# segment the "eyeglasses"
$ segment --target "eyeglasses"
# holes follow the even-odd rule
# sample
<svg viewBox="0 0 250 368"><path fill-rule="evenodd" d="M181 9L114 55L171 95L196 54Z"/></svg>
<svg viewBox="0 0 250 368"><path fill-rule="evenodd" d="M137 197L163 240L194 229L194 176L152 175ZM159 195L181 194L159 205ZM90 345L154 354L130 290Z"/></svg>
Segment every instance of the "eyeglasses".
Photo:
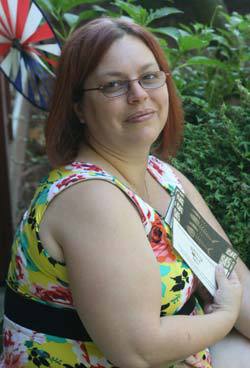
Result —
<svg viewBox="0 0 250 368"><path fill-rule="evenodd" d="M111 98L118 97L124 95L128 93L130 87L130 83L133 82L138 81L139 85L144 89L156 89L161 87L165 84L167 76L171 74L163 71L157 71L155 72L149 72L140 76L140 78L129 80L117 80L111 81L107 83L96 88L82 89L82 92L92 91L97 90L101 91L106 97Z"/></svg>

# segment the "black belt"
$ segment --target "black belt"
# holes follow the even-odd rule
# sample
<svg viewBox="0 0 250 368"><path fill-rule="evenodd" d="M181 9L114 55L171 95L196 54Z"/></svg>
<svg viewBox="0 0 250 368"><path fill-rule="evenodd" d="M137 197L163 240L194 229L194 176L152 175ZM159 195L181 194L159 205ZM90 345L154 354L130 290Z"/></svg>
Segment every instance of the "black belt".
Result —
<svg viewBox="0 0 250 368"><path fill-rule="evenodd" d="M175 313L175 315L190 315L193 311L196 305L196 298L194 294L193 293L190 297L178 312Z"/></svg>
<svg viewBox="0 0 250 368"><path fill-rule="evenodd" d="M75 309L53 307L49 305L38 302L21 295L20 293L14 292L11 288L7 286L5 296L5 304L4 308L6 317L12 321L26 328L42 333L75 340L86 341L93 341L84 327Z"/></svg>
<svg viewBox="0 0 250 368"><path fill-rule="evenodd" d="M14 322L26 328L45 334L82 341L93 341L82 323L75 309L53 307L33 300L21 295L21 294L14 291L9 287L7 285L5 295L5 316ZM195 309L196 301L194 294L190 298L176 314L177 315L188 315Z"/></svg>

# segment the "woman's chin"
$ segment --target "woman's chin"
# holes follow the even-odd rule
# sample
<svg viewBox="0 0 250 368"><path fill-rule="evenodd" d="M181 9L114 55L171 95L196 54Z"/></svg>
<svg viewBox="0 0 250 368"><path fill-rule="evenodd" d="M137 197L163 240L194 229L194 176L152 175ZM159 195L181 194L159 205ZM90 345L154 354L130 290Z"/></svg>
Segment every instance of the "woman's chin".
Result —
<svg viewBox="0 0 250 368"><path fill-rule="evenodd" d="M130 137L131 143L143 146L149 146L149 147L156 141L159 136L161 132L161 130L160 129L156 129L155 125L154 127L146 127L137 132L134 132L133 136Z"/></svg>
<svg viewBox="0 0 250 368"><path fill-rule="evenodd" d="M129 142L127 142L126 147L123 147L130 152L132 151L139 152L139 151L147 153L149 152L154 142L157 140L158 136L154 135L155 136L140 136L131 138Z"/></svg>

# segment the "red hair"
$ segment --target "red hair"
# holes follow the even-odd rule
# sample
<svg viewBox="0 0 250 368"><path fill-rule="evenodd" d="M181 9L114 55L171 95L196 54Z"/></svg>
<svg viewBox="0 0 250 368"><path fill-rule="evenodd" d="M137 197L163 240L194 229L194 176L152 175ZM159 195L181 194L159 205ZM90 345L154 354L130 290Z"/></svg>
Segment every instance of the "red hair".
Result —
<svg viewBox="0 0 250 368"><path fill-rule="evenodd" d="M66 164L72 161L76 156L81 142L84 138L83 127L78 118L74 110L74 106L77 100L81 99L82 90L86 77L92 73L99 63L102 57L107 51L112 43L126 34L132 35L143 41L149 48L153 54L161 70L170 73L169 68L164 53L155 37L143 27L134 23L120 19L103 17L91 21L78 29L69 37L64 46L62 52L59 62L50 111L47 121L45 130L47 154L52 165L54 166ZM169 94L169 112L167 121L153 152L161 158L166 160L175 155L182 139L183 123L183 112L180 100L177 95L175 86L170 75L166 81Z"/></svg>

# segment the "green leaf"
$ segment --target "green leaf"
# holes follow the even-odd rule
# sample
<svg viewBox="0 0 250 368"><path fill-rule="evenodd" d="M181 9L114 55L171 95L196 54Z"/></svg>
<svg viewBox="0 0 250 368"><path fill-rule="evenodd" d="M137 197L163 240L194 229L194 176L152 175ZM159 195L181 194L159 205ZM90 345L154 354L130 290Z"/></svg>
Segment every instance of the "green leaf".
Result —
<svg viewBox="0 0 250 368"><path fill-rule="evenodd" d="M242 16L237 13L232 13L234 14L230 17L230 21L231 25L236 26L238 26L243 20Z"/></svg>
<svg viewBox="0 0 250 368"><path fill-rule="evenodd" d="M92 8L96 13L96 16L100 16L100 12L102 16L103 15L115 18L120 16L121 15L117 12L112 11L101 6L97 5L93 5Z"/></svg>
<svg viewBox="0 0 250 368"><path fill-rule="evenodd" d="M51 4L52 4L54 8L59 8L60 6L60 4L65 2L65 0L60 0L62 1L58 0L49 0Z"/></svg>
<svg viewBox="0 0 250 368"><path fill-rule="evenodd" d="M43 9L48 12L53 12L54 8L53 3L49 0L37 0L38 5Z"/></svg>
<svg viewBox="0 0 250 368"><path fill-rule="evenodd" d="M204 56L194 56L187 60L185 64L188 65L203 65L208 66L215 67L226 70L227 68L223 63L216 59L214 59Z"/></svg>
<svg viewBox="0 0 250 368"><path fill-rule="evenodd" d="M229 43L227 39L226 38L222 36L217 34L213 34L212 40L215 41L219 42L217 43L226 47L229 47Z"/></svg>
<svg viewBox="0 0 250 368"><path fill-rule="evenodd" d="M207 107L207 102L205 100L198 97L186 95L187 96L183 96L183 99L188 100L189 100L195 104L202 107Z"/></svg>
<svg viewBox="0 0 250 368"><path fill-rule="evenodd" d="M62 6L69 0L49 0L53 7L55 13L60 14L62 11Z"/></svg>
<svg viewBox="0 0 250 368"><path fill-rule="evenodd" d="M220 193L219 194L219 190L216 190L214 194L214 196L217 201L221 201L222 200L224 196Z"/></svg>
<svg viewBox="0 0 250 368"><path fill-rule="evenodd" d="M54 0L37 0L38 5L40 6L42 10L43 10L53 17L58 21L59 21L60 17L60 5Z"/></svg>
<svg viewBox="0 0 250 368"><path fill-rule="evenodd" d="M209 44L209 42L200 38L199 36L191 35L187 35L185 36L181 36L179 39L179 47L182 52L184 52L195 49L201 49L205 47Z"/></svg>
<svg viewBox="0 0 250 368"><path fill-rule="evenodd" d="M97 12L106 13L109 11L103 7L102 7L98 5L93 5L92 9L93 7L93 11L94 10Z"/></svg>
<svg viewBox="0 0 250 368"><path fill-rule="evenodd" d="M96 4L97 2L101 2L104 0L60 0L61 2L61 8L63 12L67 12L75 7L79 5L90 4Z"/></svg>
<svg viewBox="0 0 250 368"><path fill-rule="evenodd" d="M249 33L250 29L250 22L249 20L247 21L242 21L239 25L238 27L240 31L248 31Z"/></svg>
<svg viewBox="0 0 250 368"><path fill-rule="evenodd" d="M82 22L80 21L84 21L86 20L96 18L94 17L98 16L99 12L94 10L86 10L82 12L79 15L78 23Z"/></svg>
<svg viewBox="0 0 250 368"><path fill-rule="evenodd" d="M150 24L153 21L160 18L168 16L172 14L184 13L182 11L175 8L169 7L163 7L165 8L161 8L154 11L151 9L150 8L150 12L147 18L146 25Z"/></svg>
<svg viewBox="0 0 250 368"><path fill-rule="evenodd" d="M136 6L130 3L130 4L124 1L120 0L115 0L115 2L114 4L121 9L126 13L137 23L141 25L146 25L146 21L148 16L148 13L146 9L140 6Z"/></svg>
<svg viewBox="0 0 250 368"><path fill-rule="evenodd" d="M70 27L74 27L77 23L79 19L79 16L71 13L65 13L63 16L63 18Z"/></svg>
<svg viewBox="0 0 250 368"><path fill-rule="evenodd" d="M172 38L173 38L177 43L181 35L181 30L177 28L173 27L159 27L157 28L148 28L151 32L156 33L162 34L166 36L168 36Z"/></svg>

